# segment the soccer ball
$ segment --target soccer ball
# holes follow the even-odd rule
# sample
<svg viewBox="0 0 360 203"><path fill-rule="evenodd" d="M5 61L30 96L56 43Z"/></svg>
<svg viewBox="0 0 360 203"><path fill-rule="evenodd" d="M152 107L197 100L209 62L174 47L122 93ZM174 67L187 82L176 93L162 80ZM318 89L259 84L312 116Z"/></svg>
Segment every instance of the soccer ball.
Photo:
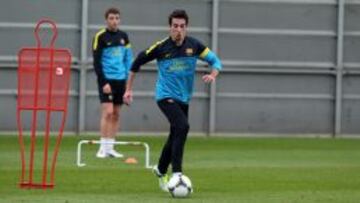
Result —
<svg viewBox="0 0 360 203"><path fill-rule="evenodd" d="M173 198L182 198L187 197L193 192L192 185L192 184L190 180L187 176L183 175L173 175L169 181L168 184L168 189Z"/></svg>

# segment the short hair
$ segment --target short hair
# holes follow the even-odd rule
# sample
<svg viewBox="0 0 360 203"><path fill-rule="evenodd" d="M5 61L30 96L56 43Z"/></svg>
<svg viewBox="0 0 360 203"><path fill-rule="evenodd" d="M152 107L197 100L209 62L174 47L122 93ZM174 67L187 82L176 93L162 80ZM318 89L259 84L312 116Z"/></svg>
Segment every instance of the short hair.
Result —
<svg viewBox="0 0 360 203"><path fill-rule="evenodd" d="M110 14L116 14L120 15L120 13L119 9L118 9L114 7L110 7L112 8L108 8L105 13L105 15L104 16L106 20Z"/></svg>
<svg viewBox="0 0 360 203"><path fill-rule="evenodd" d="M169 25L171 26L172 22L172 19L175 18L184 19L186 23L187 26L188 24L189 18L185 10L177 9L175 10L169 15L168 20Z"/></svg>

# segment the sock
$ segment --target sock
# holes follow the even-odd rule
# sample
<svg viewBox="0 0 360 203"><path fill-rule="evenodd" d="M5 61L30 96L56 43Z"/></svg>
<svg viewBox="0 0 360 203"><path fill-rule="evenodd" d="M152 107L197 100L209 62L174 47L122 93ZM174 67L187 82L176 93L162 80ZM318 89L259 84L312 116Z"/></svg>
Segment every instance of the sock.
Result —
<svg viewBox="0 0 360 203"><path fill-rule="evenodd" d="M109 138L104 138L104 146L103 144L104 148L103 148L105 152L107 152L111 151L112 147L111 149L112 144L111 143L111 139Z"/></svg>
<svg viewBox="0 0 360 203"><path fill-rule="evenodd" d="M114 143L112 143L116 141L115 140L114 138L108 138L109 146L109 150L113 150L114 148Z"/></svg>
<svg viewBox="0 0 360 203"><path fill-rule="evenodd" d="M175 172L174 171L173 176L181 176L182 174L182 172Z"/></svg>
<svg viewBox="0 0 360 203"><path fill-rule="evenodd" d="M106 146L105 148L106 144L106 138L101 137L100 140L100 150L105 150Z"/></svg>

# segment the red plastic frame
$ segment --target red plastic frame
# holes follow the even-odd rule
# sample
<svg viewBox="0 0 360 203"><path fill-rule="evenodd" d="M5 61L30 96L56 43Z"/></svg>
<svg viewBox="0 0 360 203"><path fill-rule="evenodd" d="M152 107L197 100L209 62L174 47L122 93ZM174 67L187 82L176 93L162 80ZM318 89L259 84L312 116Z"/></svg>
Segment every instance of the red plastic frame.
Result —
<svg viewBox="0 0 360 203"><path fill-rule="evenodd" d="M18 88L17 111L17 122L18 128L22 171L21 169L20 184L20 188L40 188L45 189L54 187L54 178L56 162L64 128L67 112L71 59L71 52L67 49L55 49L54 44L58 34L55 22L49 19L41 19L37 24L34 32L37 45L36 47L23 48L19 51L18 56L19 67L18 68ZM46 113L43 152L42 179L40 184L34 181L34 160L38 115L39 110ZM50 174L50 181L47 180L48 172L48 153L51 119L51 112L58 112L62 113L62 118L51 161ZM31 128L30 149L30 153L28 173L28 177L26 180L26 168L25 149L21 118L22 111L31 111L32 115ZM49 47L42 47L41 40L39 35L40 27L44 24L49 24L52 31L52 36Z"/></svg>

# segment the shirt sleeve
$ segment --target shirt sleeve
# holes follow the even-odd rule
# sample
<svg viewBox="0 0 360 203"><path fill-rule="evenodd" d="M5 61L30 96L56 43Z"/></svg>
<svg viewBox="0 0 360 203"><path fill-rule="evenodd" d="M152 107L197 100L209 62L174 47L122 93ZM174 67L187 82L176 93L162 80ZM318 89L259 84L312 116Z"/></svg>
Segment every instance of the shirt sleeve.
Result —
<svg viewBox="0 0 360 203"><path fill-rule="evenodd" d="M103 44L100 39L100 32L94 37L92 46L93 50L93 63L98 82L101 87L105 85L107 82L107 81L104 74L102 65L101 60L102 52L103 48Z"/></svg>
<svg viewBox="0 0 360 203"><path fill-rule="evenodd" d="M139 71L141 66L157 58L159 46L162 42L160 41L154 44L147 49L140 52L132 64L131 69L132 72L137 72Z"/></svg>
<svg viewBox="0 0 360 203"><path fill-rule="evenodd" d="M222 65L220 60L218 56L207 47L200 42L198 42L198 55L199 59L204 61L208 63L211 67L215 69L220 70L222 69Z"/></svg>

